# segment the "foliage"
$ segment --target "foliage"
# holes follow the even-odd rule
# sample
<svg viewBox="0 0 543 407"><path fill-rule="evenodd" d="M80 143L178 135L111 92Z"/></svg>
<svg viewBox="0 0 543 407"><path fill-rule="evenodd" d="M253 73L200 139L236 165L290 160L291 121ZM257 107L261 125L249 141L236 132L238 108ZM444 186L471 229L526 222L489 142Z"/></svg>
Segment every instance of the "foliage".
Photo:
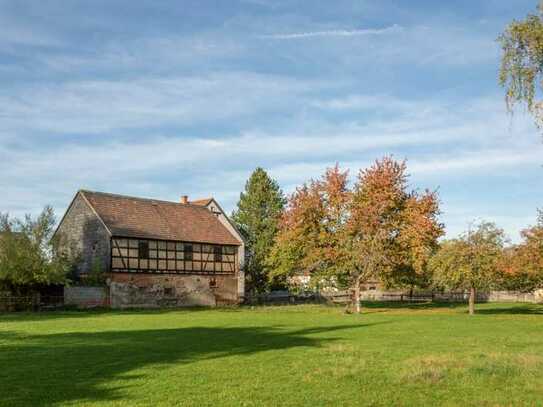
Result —
<svg viewBox="0 0 543 407"><path fill-rule="evenodd" d="M524 21L512 21L499 38L503 51L499 79L500 84L506 89L506 100L508 108L511 112L515 105L520 103L525 105L530 113L534 116L539 127L543 124L543 102L537 99L537 95L541 87L541 81L543 77L543 2L540 2L537 14L529 14Z"/></svg>
<svg viewBox="0 0 543 407"><path fill-rule="evenodd" d="M360 171L353 193L346 230L345 246L349 261L345 270L358 291L360 279L377 278L386 285L393 285L418 282L425 273L427 262L437 246L437 240L443 233L443 225L438 221L439 204L436 192L426 191L422 194L408 190L405 162L397 162L388 156L375 162L370 168Z"/></svg>
<svg viewBox="0 0 543 407"><path fill-rule="evenodd" d="M106 277L103 269L101 259L98 257L94 257L92 263L90 272L85 276L84 281L85 286L106 286Z"/></svg>
<svg viewBox="0 0 543 407"><path fill-rule="evenodd" d="M289 197L287 206L280 223L280 231L267 261L273 269L272 275L312 274L319 277L312 280L313 283L337 277L344 264L344 254L342 237L351 194L347 186L348 172L342 172L338 165L328 169L321 179L313 180L299 188Z"/></svg>
<svg viewBox="0 0 543 407"><path fill-rule="evenodd" d="M434 282L438 287L450 289L490 289L496 281L505 242L504 232L490 222L482 222L477 225L475 230L466 232L458 238L442 242L438 251L432 258L430 262L430 267L433 273Z"/></svg>
<svg viewBox="0 0 543 407"><path fill-rule="evenodd" d="M29 215L25 216L23 220L11 218L7 215L0 215L0 284L6 288L16 290L42 284L57 284L64 283L71 266L70 260L57 252L55 243L52 239L55 222L54 213L52 207L45 207L39 216L34 219Z"/></svg>
<svg viewBox="0 0 543 407"><path fill-rule="evenodd" d="M502 261L505 241L504 232L490 222L482 222L477 225L475 231L469 231L458 238L442 242L439 250L431 260L430 265L435 285L441 288L470 290L470 313L474 313L474 304L477 290L489 289L496 285L499 280L500 265Z"/></svg>
<svg viewBox="0 0 543 407"><path fill-rule="evenodd" d="M265 170L257 168L251 175L245 186L245 191L241 193L237 208L232 214L232 218L246 239L246 249L247 255L245 268L248 288L261 292L267 288L269 281L268 276L269 270L264 261L268 256L278 229L278 222L285 204L285 200L277 182L269 177Z"/></svg>
<svg viewBox="0 0 543 407"><path fill-rule="evenodd" d="M361 171L352 191L348 186L348 173L341 171L337 165L329 170L318 180L313 180L299 188L289 197L287 207L282 219L279 232L269 260L276 274L310 273L319 281L326 280L359 288L359 282L371 278L379 278L387 284L412 283L424 274L427 262L443 232L443 227L438 221L439 207L436 193L427 191L422 194L407 190L406 164L386 157L365 170Z"/></svg>
<svg viewBox="0 0 543 407"><path fill-rule="evenodd" d="M543 287L543 211L539 211L538 223L534 226L524 230L521 233L522 239L521 243L512 247L506 252L505 259L503 266L503 286L507 289L526 291L531 291L535 289Z"/></svg>

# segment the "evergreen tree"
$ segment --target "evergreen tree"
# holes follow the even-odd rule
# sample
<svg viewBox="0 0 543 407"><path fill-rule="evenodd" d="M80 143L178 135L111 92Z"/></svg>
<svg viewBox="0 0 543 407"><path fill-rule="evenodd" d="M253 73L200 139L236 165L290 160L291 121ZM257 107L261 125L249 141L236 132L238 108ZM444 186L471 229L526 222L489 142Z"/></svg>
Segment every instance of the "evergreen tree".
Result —
<svg viewBox="0 0 543 407"><path fill-rule="evenodd" d="M265 170L261 168L256 168L246 183L244 192L241 193L237 208L232 214L232 218L246 239L246 262L245 267L247 287L251 291L261 292L268 288L268 276L269 270L265 263L273 244L278 228L278 222L281 216L285 202L284 196L277 182L268 176Z"/></svg>

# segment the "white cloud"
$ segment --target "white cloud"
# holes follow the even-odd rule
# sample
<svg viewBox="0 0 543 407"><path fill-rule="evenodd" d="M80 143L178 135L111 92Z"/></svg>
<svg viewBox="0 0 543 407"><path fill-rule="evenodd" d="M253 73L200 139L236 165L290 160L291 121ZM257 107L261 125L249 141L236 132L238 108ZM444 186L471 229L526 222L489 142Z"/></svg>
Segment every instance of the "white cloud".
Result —
<svg viewBox="0 0 543 407"><path fill-rule="evenodd" d="M58 85L46 85L28 86L16 93L0 95L0 109L4 131L36 130L63 133L102 133L118 129L150 127L177 124L191 124L209 121L282 109L285 103L291 102L305 93L319 90L330 85L325 82L306 80L302 81L280 76L238 72L197 76L182 76L159 78L128 79L123 81L103 80L69 82Z"/></svg>
<svg viewBox="0 0 543 407"><path fill-rule="evenodd" d="M273 34L267 35L262 35L261 38L265 38L281 40L298 39L302 39L318 37L342 37L365 36L371 36L388 34L401 32L404 29L400 26L396 24L388 27L377 29L356 29L352 30L340 29L317 31L313 31L294 33Z"/></svg>

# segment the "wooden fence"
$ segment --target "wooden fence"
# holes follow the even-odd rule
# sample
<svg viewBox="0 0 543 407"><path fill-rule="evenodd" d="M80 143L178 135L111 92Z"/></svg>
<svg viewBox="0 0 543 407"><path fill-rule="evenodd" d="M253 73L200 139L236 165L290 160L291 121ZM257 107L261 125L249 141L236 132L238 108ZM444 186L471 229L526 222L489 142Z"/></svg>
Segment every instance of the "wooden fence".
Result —
<svg viewBox="0 0 543 407"><path fill-rule="evenodd" d="M0 312L29 311L40 311L60 309L64 307L64 296L43 296L38 294L38 295L17 296L11 295L4 295L0 296Z"/></svg>

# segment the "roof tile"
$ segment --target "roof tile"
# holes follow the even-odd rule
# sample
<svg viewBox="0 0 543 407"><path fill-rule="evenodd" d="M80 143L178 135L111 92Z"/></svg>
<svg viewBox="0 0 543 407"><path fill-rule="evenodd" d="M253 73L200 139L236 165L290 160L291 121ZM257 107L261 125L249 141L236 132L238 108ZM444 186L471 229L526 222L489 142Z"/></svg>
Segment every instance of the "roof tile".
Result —
<svg viewBox="0 0 543 407"><path fill-rule="evenodd" d="M185 204L151 199L131 197L106 193L89 191L80 191L91 205L106 225L113 235L117 236L147 238L193 242L238 245L242 243L232 235L216 216L203 206L196 204Z"/></svg>

